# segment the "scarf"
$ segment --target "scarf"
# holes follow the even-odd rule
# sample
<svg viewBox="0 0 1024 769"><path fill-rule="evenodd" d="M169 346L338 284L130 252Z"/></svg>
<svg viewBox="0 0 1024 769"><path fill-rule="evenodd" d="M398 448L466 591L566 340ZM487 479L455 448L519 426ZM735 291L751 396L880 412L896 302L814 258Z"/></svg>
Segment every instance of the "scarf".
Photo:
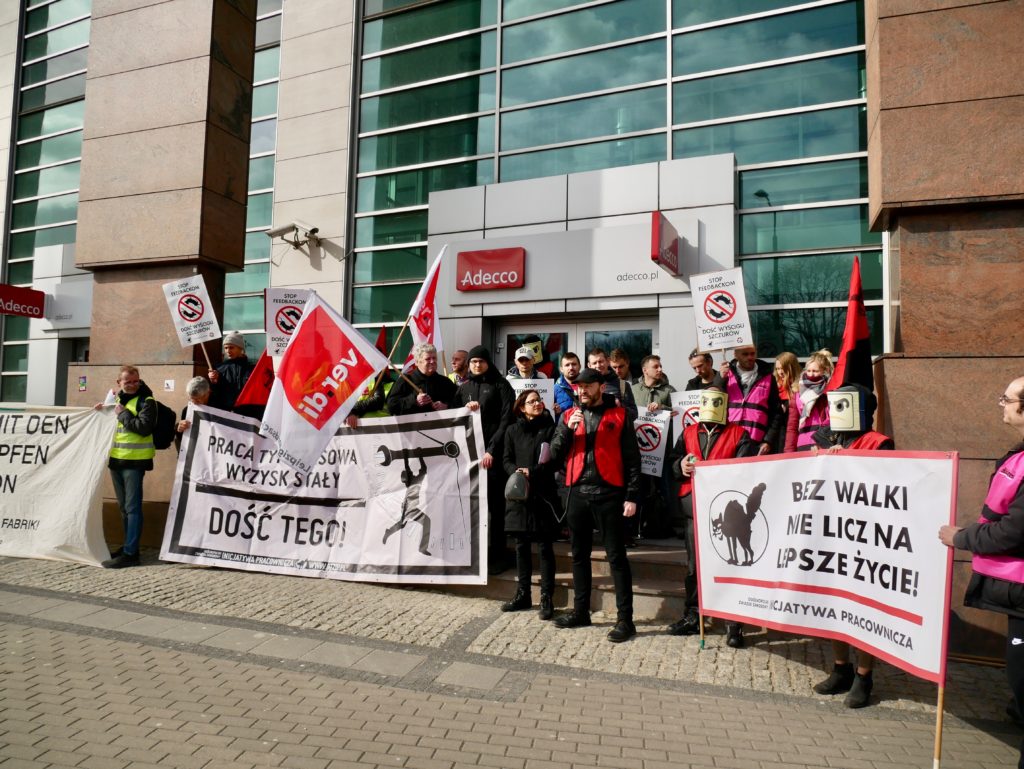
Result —
<svg viewBox="0 0 1024 769"><path fill-rule="evenodd" d="M829 380L829 375L823 375L820 379L815 382L811 382L806 376L806 374L802 374L799 385L800 416L798 424L802 427L822 393Z"/></svg>

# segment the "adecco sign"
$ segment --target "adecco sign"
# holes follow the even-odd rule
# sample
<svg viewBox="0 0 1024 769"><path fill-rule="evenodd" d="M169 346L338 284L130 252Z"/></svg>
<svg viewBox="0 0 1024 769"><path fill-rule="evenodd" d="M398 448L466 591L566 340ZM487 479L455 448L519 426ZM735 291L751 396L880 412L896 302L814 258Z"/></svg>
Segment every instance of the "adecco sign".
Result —
<svg viewBox="0 0 1024 769"><path fill-rule="evenodd" d="M457 256L456 287L459 292L519 288L525 286L525 249L520 247L489 250L459 252Z"/></svg>
<svg viewBox="0 0 1024 769"><path fill-rule="evenodd" d="M44 292L0 283L0 314L14 315L32 318L44 318L46 296Z"/></svg>

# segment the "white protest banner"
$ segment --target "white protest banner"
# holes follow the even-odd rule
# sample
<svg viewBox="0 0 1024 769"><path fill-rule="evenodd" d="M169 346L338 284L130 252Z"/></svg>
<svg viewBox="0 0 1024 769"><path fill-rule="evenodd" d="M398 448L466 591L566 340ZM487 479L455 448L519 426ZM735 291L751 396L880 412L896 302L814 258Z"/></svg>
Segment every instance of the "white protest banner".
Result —
<svg viewBox="0 0 1024 769"><path fill-rule="evenodd" d="M844 451L838 454L793 454L777 457L699 463L694 478L694 515L700 603L705 613L732 621L749 622L780 630L846 641L918 677L940 684L944 681L952 551L937 539L938 528L953 521L958 459L956 453Z"/></svg>
<svg viewBox="0 0 1024 769"><path fill-rule="evenodd" d="M525 379L510 376L506 377L517 397L523 392L529 390L534 390L538 393L547 409L553 412L554 402L554 380L550 379Z"/></svg>
<svg viewBox="0 0 1024 769"><path fill-rule="evenodd" d="M220 339L222 334L211 303L202 274L161 285L181 347L186 347L211 340Z"/></svg>
<svg viewBox="0 0 1024 769"><path fill-rule="evenodd" d="M701 352L753 344L743 283L741 267L727 270L693 275L690 280L696 329L698 338L698 348Z"/></svg>
<svg viewBox="0 0 1024 769"><path fill-rule="evenodd" d="M310 471L340 425L376 374L388 365L388 359L332 308L311 292L298 325L277 369L259 432L274 441L279 460L297 470Z"/></svg>
<svg viewBox="0 0 1024 769"><path fill-rule="evenodd" d="M283 463L274 442L259 435L259 422L215 409L194 407L192 424L184 435L161 553L163 560L266 572L370 582L478 584L487 583L487 473L479 471L484 448L479 414L463 409L360 421L359 429L338 429L308 472Z"/></svg>
<svg viewBox="0 0 1024 769"><path fill-rule="evenodd" d="M653 413L642 410L634 421L635 433L641 459L641 472L646 475L657 477L661 477L667 446L670 439L669 433L671 416L670 411L663 409Z"/></svg>
<svg viewBox="0 0 1024 769"><path fill-rule="evenodd" d="M103 533L100 481L104 475L116 424L112 409L101 410L35 406L0 404L0 555L70 561L98 566L109 557Z"/></svg>
<svg viewBox="0 0 1024 769"><path fill-rule="evenodd" d="M282 356L303 314L305 305L310 293L310 289L282 288L266 288L265 293L265 318L266 346L268 354L274 357Z"/></svg>
<svg viewBox="0 0 1024 769"><path fill-rule="evenodd" d="M700 390L691 390L689 391L677 391L670 394L670 400L672 408L677 414L672 418L673 434L677 438L682 435L682 431L688 426L697 422L699 414Z"/></svg>

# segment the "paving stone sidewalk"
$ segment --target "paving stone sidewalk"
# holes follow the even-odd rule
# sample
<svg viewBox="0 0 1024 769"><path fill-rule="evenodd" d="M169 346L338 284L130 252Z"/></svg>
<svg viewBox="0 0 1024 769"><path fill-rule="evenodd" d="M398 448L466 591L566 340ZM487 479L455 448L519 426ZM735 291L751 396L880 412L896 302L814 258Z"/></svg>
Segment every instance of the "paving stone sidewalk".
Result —
<svg viewBox="0 0 1024 769"><path fill-rule="evenodd" d="M50 561L0 560L1 672L5 684L0 706L0 758L38 765L88 765L86 758L118 757L104 767L156 763L179 766L254 765L345 766L559 765L780 767L785 766L925 766L931 759L935 689L886 666L877 672L878 705L855 714L809 690L826 666L823 642L755 633L753 648L734 652L712 635L703 651L696 640L664 636L661 625L644 626L635 641L615 646L604 640L605 627L559 632L530 613L500 614L497 602L421 590L186 567L147 560L144 567L116 572ZM1006 687L999 669L953 663L947 690L944 766L1013 766L1019 734L1005 722ZM338 709L351 714L333 721L330 732L302 736L331 738L310 754L276 754L273 762L247 755L276 750L269 724L222 723L211 733L210 716L264 722L267 692L243 688L223 696L231 712L216 711L220 677L243 667L248 679L289 679L277 692L277 725L307 713L299 692L315 688L323 698L347 691L344 701L322 706L320 721L295 721L320 730ZM174 725L150 726L142 742L181 743L184 728L191 751L168 752L159 759L121 752L91 755L91 719L107 723L108 746L122 737L109 724L148 706ZM378 709L353 708L348 695L365 702L366 691L381 693L426 732L374 732L391 740L384 746L350 734L365 731ZM440 711L471 705L480 709L500 707L503 717L532 723L528 737L501 728L483 738L457 719L439 733ZM466 748L490 737L515 738L498 754ZM598 749L594 754L567 740L584 732ZM43 757L51 751L69 753L58 761ZM346 754L353 739L366 750ZM394 757L399 746L422 749ZM192 742L218 736L214 746ZM177 731L154 740L150 732ZM341 751L342 759L320 751Z"/></svg>

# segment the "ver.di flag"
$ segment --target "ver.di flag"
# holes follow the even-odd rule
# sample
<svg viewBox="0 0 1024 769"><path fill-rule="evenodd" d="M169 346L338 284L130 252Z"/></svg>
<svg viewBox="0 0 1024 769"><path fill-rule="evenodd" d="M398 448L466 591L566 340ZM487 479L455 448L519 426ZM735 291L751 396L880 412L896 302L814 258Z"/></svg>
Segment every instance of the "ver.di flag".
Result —
<svg viewBox="0 0 1024 769"><path fill-rule="evenodd" d="M308 471L317 460L363 391L389 362L369 341L312 292L278 368L259 433L275 442L277 453L276 459L298 470Z"/></svg>
<svg viewBox="0 0 1024 769"><path fill-rule="evenodd" d="M418 344L432 344L440 353L443 349L439 323L436 316L436 295L442 260L447 249L447 243L441 250L431 267L410 309L409 316L409 327L414 347ZM414 358L411 349L402 371L410 371L414 364Z"/></svg>

